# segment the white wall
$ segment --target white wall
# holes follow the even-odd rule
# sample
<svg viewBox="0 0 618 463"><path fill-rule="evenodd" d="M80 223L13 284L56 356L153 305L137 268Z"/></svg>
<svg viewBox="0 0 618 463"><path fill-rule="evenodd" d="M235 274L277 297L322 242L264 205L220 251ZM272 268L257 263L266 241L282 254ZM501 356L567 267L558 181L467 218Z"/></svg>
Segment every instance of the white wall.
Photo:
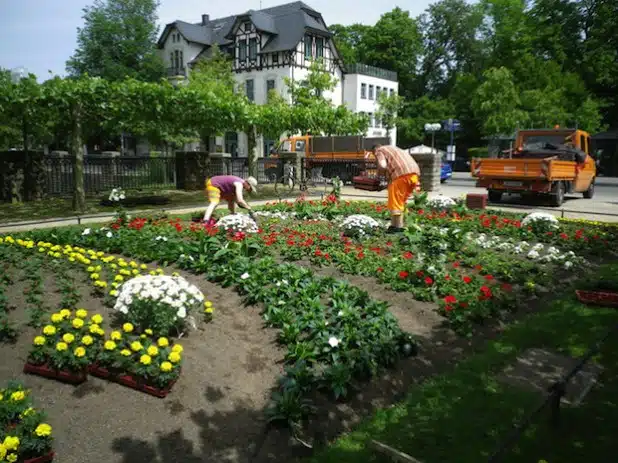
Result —
<svg viewBox="0 0 618 463"><path fill-rule="evenodd" d="M173 67L173 63L170 62L170 53L172 53L176 50L183 50L183 63L186 70L187 68L187 63L196 58L199 53L203 50L204 46L199 44L191 43L187 42L182 36L179 42L173 42L172 36L178 32L177 28L173 28L168 35L163 47L160 51L160 55L164 62L166 68Z"/></svg>

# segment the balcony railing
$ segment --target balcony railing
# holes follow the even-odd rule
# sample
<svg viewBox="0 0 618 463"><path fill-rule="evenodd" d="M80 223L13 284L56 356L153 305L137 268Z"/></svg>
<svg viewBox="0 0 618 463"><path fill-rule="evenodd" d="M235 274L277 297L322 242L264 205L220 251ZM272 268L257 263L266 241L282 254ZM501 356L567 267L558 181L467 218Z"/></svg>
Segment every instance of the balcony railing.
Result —
<svg viewBox="0 0 618 463"><path fill-rule="evenodd" d="M181 68L171 67L167 69L167 76L170 77L177 77L179 76L186 77L186 68Z"/></svg>
<svg viewBox="0 0 618 463"><path fill-rule="evenodd" d="M396 72L368 65L359 63L354 64L346 65L347 73L350 74L360 74L374 77L388 80L396 82L398 81Z"/></svg>

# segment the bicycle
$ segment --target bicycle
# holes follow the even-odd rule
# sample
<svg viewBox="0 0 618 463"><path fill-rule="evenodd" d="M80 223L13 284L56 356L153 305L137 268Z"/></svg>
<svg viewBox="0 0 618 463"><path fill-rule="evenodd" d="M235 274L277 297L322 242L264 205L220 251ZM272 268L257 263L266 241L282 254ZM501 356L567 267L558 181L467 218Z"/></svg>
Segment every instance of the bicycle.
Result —
<svg viewBox="0 0 618 463"><path fill-rule="evenodd" d="M283 192L292 193L296 185L298 185L300 191L305 192L312 188L318 187L318 181L316 180L316 176L312 175L308 176L307 173L313 171L313 169L307 169L303 170L303 177L298 181L296 180L294 175L295 167L286 165L284 168L288 172L274 182L275 186L275 192L278 193ZM321 176L321 170L318 175L323 182L319 182L324 184L324 191L326 192L331 181Z"/></svg>

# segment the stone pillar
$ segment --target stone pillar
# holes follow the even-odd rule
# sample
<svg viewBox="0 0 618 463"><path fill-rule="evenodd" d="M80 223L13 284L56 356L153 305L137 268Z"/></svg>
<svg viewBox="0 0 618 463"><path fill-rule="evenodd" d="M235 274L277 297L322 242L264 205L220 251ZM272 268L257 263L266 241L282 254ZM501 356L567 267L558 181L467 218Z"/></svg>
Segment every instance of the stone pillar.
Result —
<svg viewBox="0 0 618 463"><path fill-rule="evenodd" d="M202 152L181 151L176 153L176 185L177 189L192 190L200 190L204 188L204 182L208 175L208 153Z"/></svg>
<svg viewBox="0 0 618 463"><path fill-rule="evenodd" d="M294 167L294 181L299 183L302 178L302 173L305 154L304 152L280 152L279 156L283 161L284 165L284 170L283 175L286 175L288 171L285 168L288 163Z"/></svg>
<svg viewBox="0 0 618 463"><path fill-rule="evenodd" d="M440 190L441 158L440 154L422 153L414 154L412 156L419 166L421 174L420 178L422 190L430 192Z"/></svg>

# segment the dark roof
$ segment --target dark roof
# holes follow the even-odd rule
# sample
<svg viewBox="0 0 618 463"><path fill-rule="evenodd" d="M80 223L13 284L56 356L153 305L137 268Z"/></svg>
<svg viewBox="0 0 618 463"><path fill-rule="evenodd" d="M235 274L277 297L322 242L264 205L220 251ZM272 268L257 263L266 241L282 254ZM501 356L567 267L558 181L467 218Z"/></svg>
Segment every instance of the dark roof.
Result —
<svg viewBox="0 0 618 463"><path fill-rule="evenodd" d="M264 53L289 50L296 46L307 30L329 37L332 35L324 24L321 14L301 1L294 2L264 9L258 11L250 10L242 14L211 20L205 25L198 23L189 23L182 21L177 21L167 24L158 42L158 46L162 48L169 32L175 26L186 40L208 47L217 44L221 46L232 43L229 36L238 21L250 19L256 28L271 35L270 39L260 52Z"/></svg>

